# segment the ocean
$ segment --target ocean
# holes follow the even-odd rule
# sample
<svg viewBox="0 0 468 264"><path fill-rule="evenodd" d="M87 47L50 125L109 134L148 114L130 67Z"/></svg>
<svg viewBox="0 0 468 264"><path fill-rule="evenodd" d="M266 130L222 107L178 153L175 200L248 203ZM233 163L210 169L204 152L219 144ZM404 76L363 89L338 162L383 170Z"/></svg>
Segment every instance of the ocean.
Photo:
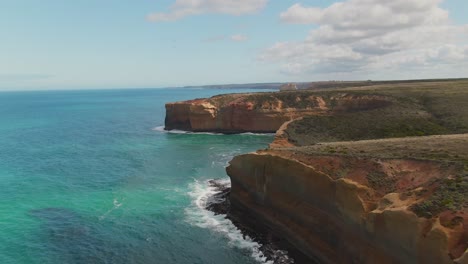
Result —
<svg viewBox="0 0 468 264"><path fill-rule="evenodd" d="M231 222L204 209L206 199L213 191L206 182L211 179L229 181L224 168L233 156L266 147L273 139L272 135L257 135L253 134L227 135L201 133L167 132L163 130L166 102L205 97L221 93L244 92L249 90L177 89L131 89L117 90L14 92L1 92L0 98L0 264L67 263L185 263L189 264L202 263L266 263L265 258L259 250L259 244L244 236Z"/></svg>

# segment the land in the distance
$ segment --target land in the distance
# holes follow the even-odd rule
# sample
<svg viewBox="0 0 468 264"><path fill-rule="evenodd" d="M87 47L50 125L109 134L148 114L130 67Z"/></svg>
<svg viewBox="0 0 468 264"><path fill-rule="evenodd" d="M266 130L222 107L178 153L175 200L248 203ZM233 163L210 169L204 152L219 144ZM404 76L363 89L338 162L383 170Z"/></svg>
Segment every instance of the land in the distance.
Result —
<svg viewBox="0 0 468 264"><path fill-rule="evenodd" d="M453 78L451 79L436 79L414 80L372 80L350 81L326 81L304 82L294 82L298 89L314 89L333 88L358 87L375 85L384 84L400 84L404 83L425 82L429 82L433 81L437 82L450 81L465 80L461 78ZM207 85L189 86L185 86L181 88L193 88L216 89L255 89L264 90L279 89L282 85L289 84L284 82L274 82L272 83L251 83L229 84L213 84Z"/></svg>

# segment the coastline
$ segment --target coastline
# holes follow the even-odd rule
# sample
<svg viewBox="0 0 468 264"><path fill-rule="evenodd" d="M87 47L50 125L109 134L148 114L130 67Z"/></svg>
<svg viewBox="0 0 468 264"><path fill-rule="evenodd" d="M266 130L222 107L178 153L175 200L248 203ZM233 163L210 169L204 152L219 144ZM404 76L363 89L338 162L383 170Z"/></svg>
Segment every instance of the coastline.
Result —
<svg viewBox="0 0 468 264"><path fill-rule="evenodd" d="M278 236L270 229L260 223L250 220L254 219L247 215L242 215L242 216L231 213L231 205L229 197L231 190L230 184L222 183L216 180L210 180L207 184L211 187L215 188L216 193L209 197L206 205L206 209L212 212L216 215L221 215L232 222L242 233L245 236L247 236L260 245L259 249L266 258L267 261L271 261L275 264L317 264L319 263L303 254L285 239Z"/></svg>
<svg viewBox="0 0 468 264"><path fill-rule="evenodd" d="M226 133L276 131L276 135L269 148L235 157L226 169L232 184L231 189L211 183L218 190L211 199L208 209L218 214L222 214L246 234L253 237L261 244L268 245L262 249L270 260L280 264L270 252L287 250L296 263L351 263L415 263L464 263L468 255L468 219L467 215L468 157L464 151L468 147L467 134L468 109L465 103L467 81L447 86L446 82L405 83L400 86L371 86L334 89L323 91L298 91L258 94L221 95L208 98L166 104L166 129L182 129L194 132L220 132Z"/></svg>

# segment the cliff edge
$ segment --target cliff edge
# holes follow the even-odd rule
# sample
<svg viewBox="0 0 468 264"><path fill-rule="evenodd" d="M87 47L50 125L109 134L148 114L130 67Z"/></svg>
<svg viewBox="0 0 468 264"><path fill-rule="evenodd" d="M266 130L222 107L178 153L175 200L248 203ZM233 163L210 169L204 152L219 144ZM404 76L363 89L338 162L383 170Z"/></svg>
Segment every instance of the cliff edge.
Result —
<svg viewBox="0 0 468 264"><path fill-rule="evenodd" d="M314 146L270 149L235 157L227 169L232 184L230 197L233 213L245 217L252 217L264 223L277 235L284 237L309 257L321 263L466 263L468 255L468 182L467 157L464 153L468 147L468 134L457 135L331 143L323 143Z"/></svg>
<svg viewBox="0 0 468 264"><path fill-rule="evenodd" d="M328 111L322 98L314 96L310 94L286 94L280 95L276 93L253 93L251 94L233 94L216 96L209 98L170 103L165 104L166 109L165 130L171 130L175 129L188 131L199 132L240 133L244 132L275 133L284 122L303 116L311 114L320 115ZM303 102L299 107L296 102Z"/></svg>
<svg viewBox="0 0 468 264"><path fill-rule="evenodd" d="M166 130L176 129L228 133L253 132L277 132L275 139L268 149L235 157L226 169L232 183L230 195L231 214L235 219L260 222L272 234L283 238L311 259L319 263L468 263L468 95L468 80L431 81L421 81L369 84L362 86L344 87L275 93L235 94L166 104Z"/></svg>

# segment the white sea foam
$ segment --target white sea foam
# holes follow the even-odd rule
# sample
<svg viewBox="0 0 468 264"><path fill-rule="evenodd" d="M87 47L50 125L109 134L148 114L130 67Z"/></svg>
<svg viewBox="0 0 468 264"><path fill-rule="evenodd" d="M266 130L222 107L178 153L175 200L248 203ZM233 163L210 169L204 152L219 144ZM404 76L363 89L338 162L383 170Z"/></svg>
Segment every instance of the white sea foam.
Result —
<svg viewBox="0 0 468 264"><path fill-rule="evenodd" d="M182 134L187 134L191 132L180 130L165 130L165 126L158 126L154 128L151 130L163 133Z"/></svg>
<svg viewBox="0 0 468 264"><path fill-rule="evenodd" d="M178 134L197 134L214 135L222 135L221 133L203 132L195 132L180 130L175 129L173 130L165 130L165 126L158 126L154 128L151 130L163 133Z"/></svg>
<svg viewBox="0 0 468 264"><path fill-rule="evenodd" d="M246 133L241 133L241 135L248 135L263 136L275 136L275 133L258 133L248 132L244 132Z"/></svg>
<svg viewBox="0 0 468 264"><path fill-rule="evenodd" d="M123 205L123 202L119 202L118 199L114 198L113 203L113 207L107 211L102 215L99 218L99 220L104 220L107 216L108 215L113 211L117 209Z"/></svg>
<svg viewBox="0 0 468 264"><path fill-rule="evenodd" d="M269 264L273 264L273 261L268 261L260 249L261 245L253 240L248 236L244 236L240 230L224 215L216 215L212 212L206 209L206 205L208 198L219 192L216 187L210 186L208 182L201 182L195 179L193 183L189 186L191 191L188 193L192 199L192 205L185 210L187 216L186 220L191 224L202 228L206 228L220 233L228 239L231 246L251 251L251 256L260 263ZM229 186L229 179L218 182L221 184Z"/></svg>
<svg viewBox="0 0 468 264"><path fill-rule="evenodd" d="M180 134L191 134L210 135L225 135L221 133L207 132L195 132L180 130L175 129L173 130L165 130L165 126L158 126L154 128L151 130L156 131L161 133ZM246 135L265 136L273 136L276 134L272 133L260 133L244 132L246 133L241 133L238 135Z"/></svg>

